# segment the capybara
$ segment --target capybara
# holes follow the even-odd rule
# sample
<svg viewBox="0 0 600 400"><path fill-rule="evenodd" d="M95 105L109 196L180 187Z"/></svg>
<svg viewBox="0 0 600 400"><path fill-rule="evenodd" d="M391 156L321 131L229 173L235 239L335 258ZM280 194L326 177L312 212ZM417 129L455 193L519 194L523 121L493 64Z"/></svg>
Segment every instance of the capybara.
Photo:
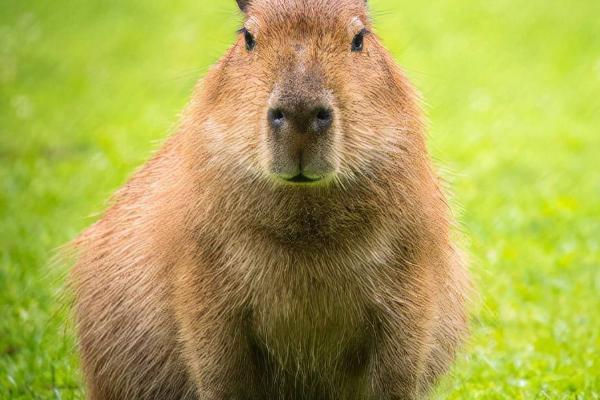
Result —
<svg viewBox="0 0 600 400"><path fill-rule="evenodd" d="M440 376L447 370L467 332L465 305L469 285L465 266L454 243L450 211L427 153L424 122L417 94L373 32L365 0L237 0L245 18L236 42L197 87L176 131L161 148L118 192L103 217L74 241L78 259L72 273L81 360L90 400L151 399L245 400L250 399L425 399Z"/></svg>

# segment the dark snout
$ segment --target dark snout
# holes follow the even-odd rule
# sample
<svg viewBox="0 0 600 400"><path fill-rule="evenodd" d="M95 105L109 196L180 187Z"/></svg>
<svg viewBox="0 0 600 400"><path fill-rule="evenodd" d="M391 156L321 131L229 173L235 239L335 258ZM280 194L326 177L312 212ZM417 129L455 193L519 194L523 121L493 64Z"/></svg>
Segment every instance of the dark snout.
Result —
<svg viewBox="0 0 600 400"><path fill-rule="evenodd" d="M336 113L332 103L331 96L325 89L308 84L298 88L299 81L285 88L273 92L267 116L273 155L272 171L277 177L292 183L307 183L321 181L335 170L332 159Z"/></svg>
<svg viewBox="0 0 600 400"><path fill-rule="evenodd" d="M268 118L270 126L274 133L280 133L287 129L303 136L327 134L333 122L333 112L329 105L315 106L304 104L292 106L284 105L276 106L268 111Z"/></svg>

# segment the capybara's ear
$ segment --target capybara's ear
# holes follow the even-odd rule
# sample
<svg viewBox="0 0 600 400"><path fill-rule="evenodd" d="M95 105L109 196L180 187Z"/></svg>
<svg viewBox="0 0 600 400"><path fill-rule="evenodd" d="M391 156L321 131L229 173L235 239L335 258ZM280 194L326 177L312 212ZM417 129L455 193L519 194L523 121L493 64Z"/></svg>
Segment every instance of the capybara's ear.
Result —
<svg viewBox="0 0 600 400"><path fill-rule="evenodd" d="M247 12L249 6L251 2L251 0L236 0L239 7L242 12Z"/></svg>

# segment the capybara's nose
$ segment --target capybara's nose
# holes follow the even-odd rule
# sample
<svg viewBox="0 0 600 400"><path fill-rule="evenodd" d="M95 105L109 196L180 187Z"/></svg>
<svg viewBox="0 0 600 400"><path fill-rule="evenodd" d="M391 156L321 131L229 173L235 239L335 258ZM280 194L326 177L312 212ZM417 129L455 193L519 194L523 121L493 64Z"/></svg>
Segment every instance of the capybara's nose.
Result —
<svg viewBox="0 0 600 400"><path fill-rule="evenodd" d="M295 131L300 134L311 134L320 135L325 133L329 130L333 123L333 112L331 108L326 106L311 106L300 104L296 104L292 106L277 106L270 108L267 115L269 124L275 133L285 130Z"/></svg>

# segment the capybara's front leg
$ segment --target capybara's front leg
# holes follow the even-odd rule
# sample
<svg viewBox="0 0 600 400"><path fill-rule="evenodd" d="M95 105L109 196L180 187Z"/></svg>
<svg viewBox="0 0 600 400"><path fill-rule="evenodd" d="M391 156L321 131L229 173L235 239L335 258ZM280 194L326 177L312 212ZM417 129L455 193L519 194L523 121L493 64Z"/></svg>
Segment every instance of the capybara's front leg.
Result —
<svg viewBox="0 0 600 400"><path fill-rule="evenodd" d="M210 277L195 274L196 268L181 268L177 288L174 294L174 307L179 327L179 339L182 345L182 352L188 368L188 373L196 387L199 400L233 400L251 398L254 390L254 376L247 337L246 319L243 312L234 304L224 301L223 293L233 288L205 284Z"/></svg>
<svg viewBox="0 0 600 400"><path fill-rule="evenodd" d="M391 303L380 314L376 343L371 359L370 378L372 391L368 397L371 400L416 400L423 398L423 391L420 385L426 370L426 358L428 343L428 327L427 310L417 306L413 302Z"/></svg>
<svg viewBox="0 0 600 400"><path fill-rule="evenodd" d="M379 347L374 358L377 360L377 364L372 367L371 377L373 392L368 396L369 400L415 400L420 399L419 394L419 378L423 369L423 362L418 352L409 346L417 345L411 339L407 337L391 339L384 339L379 343Z"/></svg>

